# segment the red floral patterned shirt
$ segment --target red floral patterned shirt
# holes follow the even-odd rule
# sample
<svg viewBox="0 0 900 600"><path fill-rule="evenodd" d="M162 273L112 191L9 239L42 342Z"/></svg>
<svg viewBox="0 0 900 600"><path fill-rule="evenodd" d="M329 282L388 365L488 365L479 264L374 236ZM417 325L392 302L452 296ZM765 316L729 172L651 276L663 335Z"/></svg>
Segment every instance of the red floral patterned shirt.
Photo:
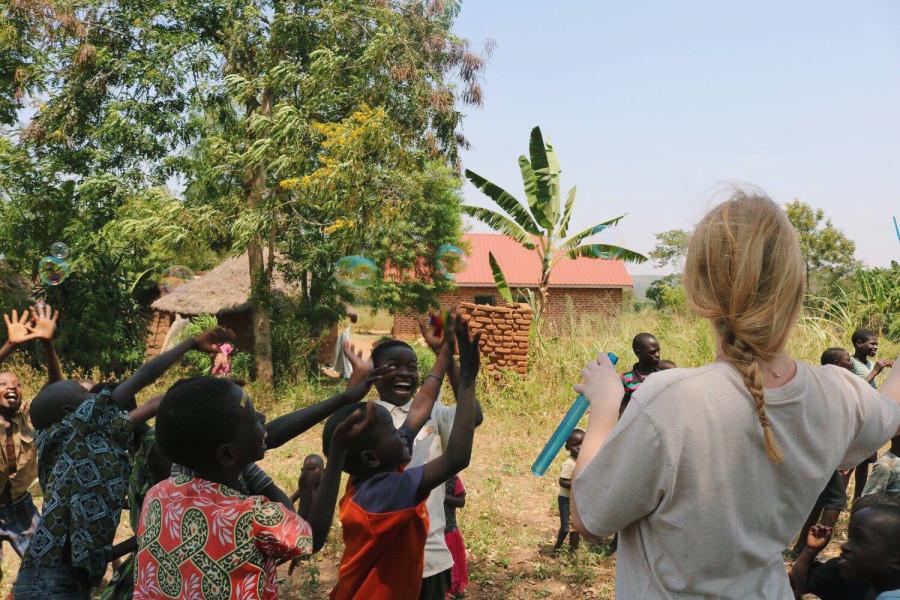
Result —
<svg viewBox="0 0 900 600"><path fill-rule="evenodd" d="M259 496L245 496L224 485L197 478L181 475L161 482L149 490L144 502L138 530L139 544L134 593L134 599L194 599L268 600L277 598L276 567L281 561L312 553L312 533L308 523L282 505Z"/></svg>

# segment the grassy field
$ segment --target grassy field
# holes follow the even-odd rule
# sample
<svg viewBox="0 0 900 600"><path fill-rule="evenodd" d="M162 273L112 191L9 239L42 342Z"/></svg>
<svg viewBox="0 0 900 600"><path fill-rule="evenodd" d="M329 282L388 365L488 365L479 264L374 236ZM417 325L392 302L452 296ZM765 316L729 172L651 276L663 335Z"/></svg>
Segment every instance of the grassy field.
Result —
<svg viewBox="0 0 900 600"><path fill-rule="evenodd" d="M630 338L639 331L652 331L660 339L663 358L674 360L679 366L688 367L705 363L713 357L713 339L708 325L683 315L647 311L626 314L615 321L580 323L576 335L557 338L544 336L536 339L531 352L532 369L528 379L511 375L498 382L484 380L480 392L487 419L476 435L472 465L461 475L468 491L466 507L458 512L459 524L468 547L471 583L470 599L523 598L614 598L614 559L584 547L576 554L555 558L543 554L554 538L558 522L555 476L563 459L562 455L544 478L536 478L530 474L530 464L572 400L571 388L582 366L601 350L614 352L622 358L621 367L631 366ZM286 566L280 570L283 598L326 598L335 578L335 568L341 552L340 529L336 523L325 550L288 577ZM795 357L817 364L822 350L830 346L849 346L849 333L833 320L805 317L791 339L788 347ZM290 494L294 488L303 456L321 450L320 426L267 455L262 465ZM272 417L327 397L337 389L334 383L321 381L273 393L251 388L254 399ZM8 592L19 562L13 552L5 552L2 592ZM36 391L41 382L35 374L21 369L29 394ZM881 356L900 355L900 345L882 340ZM846 521L842 519L828 553L833 553L845 535ZM163 390L171 378L146 394ZM128 535L127 525L122 525L119 537Z"/></svg>

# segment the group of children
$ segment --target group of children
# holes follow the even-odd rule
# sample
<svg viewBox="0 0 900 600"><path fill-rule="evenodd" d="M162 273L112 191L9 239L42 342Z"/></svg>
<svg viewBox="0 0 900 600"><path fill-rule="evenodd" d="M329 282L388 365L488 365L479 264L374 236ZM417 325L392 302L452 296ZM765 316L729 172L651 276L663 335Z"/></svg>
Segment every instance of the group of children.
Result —
<svg viewBox="0 0 900 600"><path fill-rule="evenodd" d="M221 328L206 331L158 355L122 382L97 384L64 379L52 343L59 315L44 305L4 316L9 337L0 350L0 362L19 344L36 339L45 346L49 379L29 404L23 402L21 383L12 372L0 373L0 419L7 433L0 455L5 467L0 478L0 540L7 540L23 561L13 590L17 599L87 599L100 584L111 561L115 572L102 598L277 598L277 565L319 552L327 539L337 505L345 547L331 599L443 599L464 592L466 579L464 552L454 513L465 502L465 491L456 475L469 465L475 428L484 420L474 389L480 366L479 333L471 334L464 319L453 319L438 336L423 323L423 334L437 357L431 371L421 382L416 352L401 340L386 340L374 347L370 361L348 351L353 370L345 390L324 401L267 422L239 381L205 376L180 380L162 394L138 406L135 397L192 349L215 354L232 336ZM279 447L324 420L323 458L314 454L303 461L297 492L288 497L257 464L269 449ZM124 506L130 510L134 538L113 544ZM39 515L28 491L37 475L44 500ZM450 407L439 400L446 374L457 402ZM346 492L337 502L342 471L349 474ZM379 399L362 402L373 386ZM155 417L153 430L145 423Z"/></svg>

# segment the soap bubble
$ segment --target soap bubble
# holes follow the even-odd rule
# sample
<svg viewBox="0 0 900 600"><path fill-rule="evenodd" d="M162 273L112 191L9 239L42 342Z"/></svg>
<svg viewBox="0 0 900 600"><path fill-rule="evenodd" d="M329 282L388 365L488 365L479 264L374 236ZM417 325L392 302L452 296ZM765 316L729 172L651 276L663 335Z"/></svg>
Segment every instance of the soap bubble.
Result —
<svg viewBox="0 0 900 600"><path fill-rule="evenodd" d="M365 289L371 286L375 281L377 273L377 266L373 261L363 256L357 255L352 256L346 256L339 259L336 264L336 280L341 285L357 291Z"/></svg>
<svg viewBox="0 0 900 600"><path fill-rule="evenodd" d="M160 278L159 283L160 291L165 294L170 292L182 284L193 279L195 275L193 271L187 267L179 265L175 265L166 269Z"/></svg>
<svg viewBox="0 0 900 600"><path fill-rule="evenodd" d="M464 251L455 245L449 244L444 244L438 247L435 256L436 271L448 279L455 279L455 274L466 269L467 257Z"/></svg>
<svg viewBox="0 0 900 600"><path fill-rule="evenodd" d="M51 256L61 259L67 258L69 253L69 247L65 243L61 242L56 242L51 245L50 252Z"/></svg>
<svg viewBox="0 0 900 600"><path fill-rule="evenodd" d="M62 283L66 279L70 272L70 267L66 261L61 258L54 256L46 256L40 260L38 267L38 273L41 280L44 284L51 286L56 286Z"/></svg>

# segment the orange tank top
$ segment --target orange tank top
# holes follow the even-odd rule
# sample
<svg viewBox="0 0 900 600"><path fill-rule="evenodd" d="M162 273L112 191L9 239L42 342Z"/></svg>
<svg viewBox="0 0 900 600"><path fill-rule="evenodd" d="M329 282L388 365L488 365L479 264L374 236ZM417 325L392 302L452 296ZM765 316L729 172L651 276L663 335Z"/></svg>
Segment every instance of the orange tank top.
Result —
<svg viewBox="0 0 900 600"><path fill-rule="evenodd" d="M428 529L428 515L424 500L416 506L407 509L385 513L367 512L353 501L355 490L350 483L340 502L339 514L343 530L344 552L339 568L338 581L330 596L331 600L415 600L419 597L424 566L424 550Z"/></svg>

